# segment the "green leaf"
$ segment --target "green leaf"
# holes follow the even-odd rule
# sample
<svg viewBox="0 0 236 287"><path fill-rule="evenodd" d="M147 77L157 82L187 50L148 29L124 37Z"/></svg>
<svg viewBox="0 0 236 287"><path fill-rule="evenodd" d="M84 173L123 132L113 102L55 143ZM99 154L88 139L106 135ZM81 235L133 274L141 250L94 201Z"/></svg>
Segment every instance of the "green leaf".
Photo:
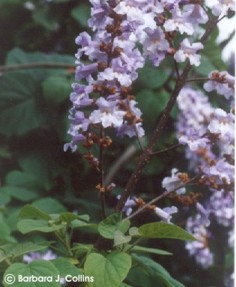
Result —
<svg viewBox="0 0 236 287"><path fill-rule="evenodd" d="M47 213L58 213L65 212L66 210L66 208L57 200L53 198L49 197L45 197L45 198L40 199L33 202L32 205Z"/></svg>
<svg viewBox="0 0 236 287"><path fill-rule="evenodd" d="M43 125L45 120L40 109L40 106L36 99L37 99L39 91L39 83L29 74L12 73L3 75L0 79L0 133L7 136L16 135L22 135L30 131Z"/></svg>
<svg viewBox="0 0 236 287"><path fill-rule="evenodd" d="M67 212L63 212L65 213L60 214L60 221L64 221L68 223L69 225L72 221L77 220L84 222L82 223L88 224L89 222L89 216L87 215L78 215L73 213Z"/></svg>
<svg viewBox="0 0 236 287"><path fill-rule="evenodd" d="M0 188L0 193L2 193L6 195L10 196L24 202L26 202L30 201L39 197L39 194L34 190L29 190L25 188L21 187L13 186L4 186Z"/></svg>
<svg viewBox="0 0 236 287"><path fill-rule="evenodd" d="M105 219L99 223L98 228L99 233L105 238L109 239L113 239L115 231L119 230L120 231L124 233L129 229L130 223L128 220L122 221L122 215L119 213L115 213L113 214L112 214Z"/></svg>
<svg viewBox="0 0 236 287"><path fill-rule="evenodd" d="M9 195L2 192L0 188L0 206L3 206L9 203L11 199L11 197Z"/></svg>
<svg viewBox="0 0 236 287"><path fill-rule="evenodd" d="M73 255L74 253L76 258L83 257L89 252L90 252L93 247L93 245L91 244L85 244L75 243L73 246L72 251L73 249Z"/></svg>
<svg viewBox="0 0 236 287"><path fill-rule="evenodd" d="M118 246L119 245L125 244L131 241L132 238L129 234L128 236L124 235L124 233L119 230L116 230L114 234L114 246Z"/></svg>
<svg viewBox="0 0 236 287"><path fill-rule="evenodd" d="M152 130L156 122L158 115L162 112L166 105L168 101L169 95L165 91L161 91L155 92L149 89L141 89L137 94L137 100L139 104L140 107L142 107L143 117L143 121L145 129L149 131Z"/></svg>
<svg viewBox="0 0 236 287"><path fill-rule="evenodd" d="M39 231L44 233L48 233L57 231L63 228L65 226L63 225L49 225L48 221L43 220L25 219L24 220L20 220L17 225L18 228L21 233L24 234L35 231Z"/></svg>
<svg viewBox="0 0 236 287"><path fill-rule="evenodd" d="M37 219L46 220L51 220L51 216L44 212L38 208L34 206L30 205L25 205L21 210L19 214L19 217L22 219Z"/></svg>
<svg viewBox="0 0 236 287"><path fill-rule="evenodd" d="M62 63L71 65L71 67L74 67L74 57L70 55L65 55L54 53L30 52L25 52L22 50L18 48L13 48L7 55L6 65L7 63L8 65L15 64L19 64L42 63ZM59 69L60 68L44 68L40 69L31 67L33 68L31 69L23 70L19 73L23 73L28 76L30 73L30 77L33 77L40 87L39 79L42 80L47 78L48 76L53 75L53 76L58 75L67 75L68 73L67 69L63 68Z"/></svg>
<svg viewBox="0 0 236 287"><path fill-rule="evenodd" d="M67 275L75 276L82 275L83 273L82 269L77 268L72 262L74 262L70 259L68 258L64 258L60 257L51 261L58 270L59 271L62 278L66 276Z"/></svg>
<svg viewBox="0 0 236 287"><path fill-rule="evenodd" d="M131 252L146 253L150 253L160 255L173 255L173 254L164 250L155 248L151 248L142 246L135 245L137 246L132 247Z"/></svg>
<svg viewBox="0 0 236 287"><path fill-rule="evenodd" d="M193 236L183 229L173 224L170 224L162 222L153 222L155 223L150 223L142 225L139 229L140 236L146 238L167 238L183 240L196 240Z"/></svg>
<svg viewBox="0 0 236 287"><path fill-rule="evenodd" d="M58 104L62 102L67 99L71 91L71 81L64 77L57 75L59 76L51 76L46 79L42 84L44 98L50 103L53 103Z"/></svg>
<svg viewBox="0 0 236 287"><path fill-rule="evenodd" d="M166 81L168 79L169 75L165 70L160 69L156 67L151 66L150 64L146 64L144 68L140 70L139 71L138 84L140 84L143 88L154 89L161 87Z"/></svg>
<svg viewBox="0 0 236 287"><path fill-rule="evenodd" d="M82 4L72 9L71 14L74 19L79 22L79 24L83 27L87 27L87 22L90 16L90 7L87 5Z"/></svg>
<svg viewBox="0 0 236 287"><path fill-rule="evenodd" d="M168 271L159 264L151 259L144 256L140 256L135 254L132 254L132 258L151 276L159 278L163 282L165 287L184 287L184 285L173 278L168 272Z"/></svg>
<svg viewBox="0 0 236 287"><path fill-rule="evenodd" d="M91 253L87 258L84 267L84 271L86 276L94 276L94 282L92 283L88 282L88 286L97 287L119 287L122 282L126 277L131 267L131 258L128 254L121 252L113 252L104 257L103 255L95 253Z"/></svg>
<svg viewBox="0 0 236 287"><path fill-rule="evenodd" d="M31 252L39 251L44 249L47 248L47 245L40 245L30 242L26 242L28 243L16 243L8 244L1 246L0 245L0 249L2 252L2 256L0 253L0 262L1 262L8 258L13 258L24 255L25 254Z"/></svg>
<svg viewBox="0 0 236 287"><path fill-rule="evenodd" d="M9 273L10 274L14 275L16 280L12 286L14 286L15 287L25 287L27 284L27 287L40 287L45 286L56 287L60 287L61 285L60 283L55 280L59 276L59 272L57 269L51 262L43 260L37 260L27 264L19 263L15 263L10 266L5 272L3 278L6 278L3 282L3 286L8 287L12 285L6 283L4 281L8 278L6 277ZM52 282L48 283L36 282L21 282L20 278L22 278L22 276L26 276L26 278L31 278L34 276L38 278L41 276L49 278L51 278Z"/></svg>
<svg viewBox="0 0 236 287"><path fill-rule="evenodd" d="M14 171L9 172L6 177L6 181L7 185L13 186L17 186L32 189L39 188L41 187L41 183L38 181L37 177L27 172L16 170L12 170Z"/></svg>
<svg viewBox="0 0 236 287"><path fill-rule="evenodd" d="M44 153L40 153L31 152L33 153L21 154L19 160L19 164L22 169L26 174L32 178L37 180L38 184L40 184L40 187L47 189L51 188L52 184L54 184L54 182L52 182L53 172L55 169L53 163L49 160L48 159Z"/></svg>
<svg viewBox="0 0 236 287"><path fill-rule="evenodd" d="M139 237L140 236L139 231L140 230L136 227L131 227L129 230L129 234L133 237Z"/></svg>
<svg viewBox="0 0 236 287"><path fill-rule="evenodd" d="M8 239L10 235L10 228L5 222L3 218L0 218L0 238L3 239Z"/></svg>

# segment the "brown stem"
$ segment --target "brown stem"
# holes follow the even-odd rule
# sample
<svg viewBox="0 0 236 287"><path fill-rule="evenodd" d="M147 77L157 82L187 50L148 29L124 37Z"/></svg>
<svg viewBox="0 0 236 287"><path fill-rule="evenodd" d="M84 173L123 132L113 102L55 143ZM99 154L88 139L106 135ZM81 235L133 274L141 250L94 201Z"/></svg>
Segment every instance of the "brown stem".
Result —
<svg viewBox="0 0 236 287"><path fill-rule="evenodd" d="M73 69L75 68L73 65L64 63L45 62L44 62L40 62L42 63L36 63L18 64L14 64L10 65L0 66L0 72L7 72L16 70L40 68L55 69Z"/></svg>
<svg viewBox="0 0 236 287"><path fill-rule="evenodd" d="M137 182L141 175L144 168L149 162L155 146L160 137L162 131L167 121L169 115L171 111L174 106L179 93L185 84L188 75L192 67L188 61L182 73L179 77L176 82L176 84L172 94L162 115L160 119L157 124L151 139L149 143L141 155L135 169L130 178L117 204L116 209L117 212L121 212L128 198L132 192ZM210 34L215 27L218 20L218 17L213 16L208 22L206 26L206 30L201 39L201 44L205 44Z"/></svg>
<svg viewBox="0 0 236 287"><path fill-rule="evenodd" d="M100 154L99 158L100 164L101 182L101 186L104 188L105 188L104 179L104 148L101 142L100 147ZM101 204L102 216L103 220L106 216L105 207L105 191L100 191L100 198ZM102 140L104 137L104 129L102 125L100 127L100 136Z"/></svg>
<svg viewBox="0 0 236 287"><path fill-rule="evenodd" d="M183 145L181 144L177 143L179 144L175 144L166 148L152 153L153 157L155 155L163 154L162 153L168 152L181 146Z"/></svg>
<svg viewBox="0 0 236 287"><path fill-rule="evenodd" d="M200 175L198 174L187 182L183 184L180 185L172 190L163 192L162 194L156 197L144 205L136 211L129 216L122 220L129 220L134 217L141 213L143 211L148 207L152 205L158 201L166 197L170 194L181 188L185 187L190 184L194 182L196 179L200 177Z"/></svg>

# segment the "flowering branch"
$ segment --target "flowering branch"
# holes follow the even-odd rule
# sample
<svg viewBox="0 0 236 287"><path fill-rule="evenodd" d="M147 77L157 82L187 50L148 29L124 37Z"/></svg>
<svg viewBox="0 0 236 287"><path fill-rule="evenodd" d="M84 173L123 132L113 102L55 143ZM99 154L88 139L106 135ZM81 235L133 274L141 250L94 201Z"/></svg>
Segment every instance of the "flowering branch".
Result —
<svg viewBox="0 0 236 287"><path fill-rule="evenodd" d="M142 206L136 211L132 213L132 214L127 217L123 219L123 221L132 219L134 217L138 215L147 208L155 203L160 200L166 197L172 193L180 189L189 185L199 178L200 178L200 174L197 175L193 177L193 178L189 180L185 183L178 186L171 190L167 191L166 191L160 195L156 197L147 203Z"/></svg>
<svg viewBox="0 0 236 287"><path fill-rule="evenodd" d="M117 204L116 209L118 212L122 211L126 201L132 192L137 182L141 175L144 168L149 162L155 146L165 125L165 124L172 109L175 104L176 100L181 89L182 89L186 82L187 77L192 67L190 63L187 63L182 73L178 79L177 78L176 84L174 90L160 119L155 129L152 137L149 144L147 146L144 151L140 156L139 161L124 190ZM218 20L218 16L213 16L208 22L206 26L207 28L200 41L203 44L205 44L208 38L215 27Z"/></svg>

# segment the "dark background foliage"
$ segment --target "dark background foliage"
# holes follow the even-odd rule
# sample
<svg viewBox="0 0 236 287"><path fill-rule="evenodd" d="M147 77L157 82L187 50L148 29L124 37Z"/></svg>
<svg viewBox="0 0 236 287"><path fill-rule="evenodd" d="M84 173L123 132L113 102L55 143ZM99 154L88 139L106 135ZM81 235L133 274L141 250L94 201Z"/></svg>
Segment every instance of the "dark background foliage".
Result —
<svg viewBox="0 0 236 287"><path fill-rule="evenodd" d="M0 240L27 240L16 229L17 215L24 204L30 203L52 214L66 210L89 214L95 222L100 219L100 209L98 193L95 187L99 182L99 175L89 167L82 157L82 148L74 153L63 151L63 146L69 139L67 135L70 86L74 79L74 55L77 49L74 40L79 33L90 28L86 27L90 10L88 1L66 0L42 1L32 1L35 8L31 11L29 1L15 0L0 0L0 65L20 65L38 63L66 64L67 68L28 68L2 72L0 79ZM212 247L216 252L217 264L205 271L188 256L183 243L169 240L151 240L146 242L147 246L161 248L173 252L174 256L167 257L155 256L155 260L160 263L177 279L190 287L214 286L223 287L223 276L227 268L232 267L232 257L224 246L226 231L215 224L214 230L216 237ZM173 71L170 60L165 60L159 69L154 69L148 63L140 73L139 80L135 83L133 92L136 96L143 114L143 122L148 139L169 97L169 91L174 83L171 77ZM182 171L187 170L187 163L184 159L184 154L181 147L155 158L146 168L135 192L148 200L161 193L161 180L169 174L172 167L177 167ZM137 141L126 139L116 139L113 143L112 148L106 152L106 171L108 172L119 157L132 145L137 146L137 152L129 158L112 180L117 184L115 190L107 196L108 213L116 204L116 196L125 185L137 161L139 150ZM217 29L204 49L201 65L193 71L193 75L206 76L210 70L227 68L220 58L221 48L214 43L218 33ZM160 149L176 143L174 122L178 111L176 107L171 113L161 141L156 148ZM130 283L134 286L156 286L156 282L150 277L141 277L133 271L130 276ZM94 241L94 235L81 232L74 235L73 240L90 243ZM148 213L137 219L137 224L158 220ZM184 210L176 219L176 224L183 225L189 212ZM42 235L32 234L32 241L42 240ZM223 101L218 98L214 101L214 105L225 105Z"/></svg>

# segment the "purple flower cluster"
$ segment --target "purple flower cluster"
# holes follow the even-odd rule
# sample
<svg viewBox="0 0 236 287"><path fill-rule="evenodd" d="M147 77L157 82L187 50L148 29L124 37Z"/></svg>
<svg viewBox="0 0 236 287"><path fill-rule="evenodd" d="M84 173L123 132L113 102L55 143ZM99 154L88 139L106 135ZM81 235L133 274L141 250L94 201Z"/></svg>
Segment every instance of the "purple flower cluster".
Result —
<svg viewBox="0 0 236 287"><path fill-rule="evenodd" d="M206 227L202 223L201 217L198 213L195 217L189 217L187 221L186 227L187 231L191 233L197 240L197 241L188 242L185 246L191 256L194 256L195 260L204 268L207 268L213 264L213 255L210 250L209 245L210 234Z"/></svg>
<svg viewBox="0 0 236 287"><path fill-rule="evenodd" d="M131 89L132 83L138 78L137 70L143 67L146 59L150 60L154 66L159 66L166 56L173 56L176 62L183 62L188 59L191 65L200 65L200 56L197 52L204 47L200 42L194 42L194 32L199 25L207 22L208 16L201 5L192 1L181 0L177 1L169 0L158 1L154 0L127 0L123 1L113 0L108 1L90 0L92 5L91 16L88 23L95 35L91 36L86 32L82 32L76 39L76 43L79 47L76 57L76 81L73 85L73 91L70 96L73 106L70 111L70 127L68 132L72 138L71 142L65 145L65 150L71 148L73 152L77 149L77 145L81 142L87 147L97 143L105 142L100 133L100 129L114 128L118 136L140 137L144 136L141 120L141 113Z"/></svg>
<svg viewBox="0 0 236 287"><path fill-rule="evenodd" d="M204 85L204 89L208 92L214 91L215 90L219 95L223 95L226 99L228 99L234 96L234 92L235 78L226 71L221 72L217 71L212 71L208 76L210 80L205 83Z"/></svg>
<svg viewBox="0 0 236 287"><path fill-rule="evenodd" d="M198 203L196 207L198 214L194 217L188 218L186 226L189 231L200 241L186 244L186 248L191 256L194 256L197 262L206 268L213 264L213 256L209 248L208 240L211 236L207 228L211 222L209 218L213 219L219 224L229 228L233 228L234 214L234 199L232 191L234 183L234 116L232 112L228 113L219 108L214 109L204 94L189 87L181 90L177 101L180 112L176 126L177 130L177 135L180 143L186 145L186 156L190 161L190 167L202 174L199 184L209 185L211 193L208 199L204 202L204 206ZM220 86L214 85L214 89L225 89L225 94L227 99L226 91L229 91L228 87L222 86L226 84L218 82ZM231 233L229 231L229 244L232 239ZM213 87L212 83L208 82L208 88ZM224 73L224 77L228 74Z"/></svg>
<svg viewBox="0 0 236 287"><path fill-rule="evenodd" d="M190 165L202 173L202 183L204 183L215 189L228 188L233 185L234 177L234 167L233 163L234 155L234 124L235 118L232 112L228 113L221 109L214 109L208 101L208 98L201 92L188 88L184 88L180 93L177 101L180 112L176 126L178 139L181 144L187 145L186 157L191 160ZM215 148L217 145L219 152L215 153Z"/></svg>

